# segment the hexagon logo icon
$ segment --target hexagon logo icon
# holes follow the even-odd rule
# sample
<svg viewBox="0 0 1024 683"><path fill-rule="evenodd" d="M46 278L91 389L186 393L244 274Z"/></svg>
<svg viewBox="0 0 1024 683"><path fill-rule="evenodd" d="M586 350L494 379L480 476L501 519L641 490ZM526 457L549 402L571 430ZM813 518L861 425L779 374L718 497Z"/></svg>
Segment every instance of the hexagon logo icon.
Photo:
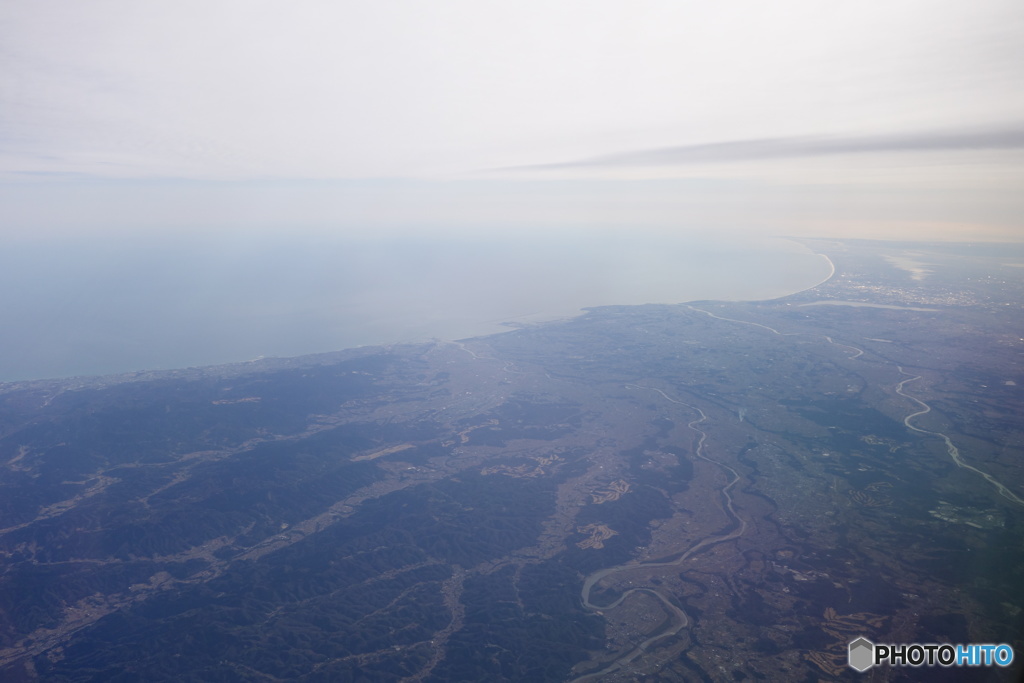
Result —
<svg viewBox="0 0 1024 683"><path fill-rule="evenodd" d="M862 672L873 666L874 650L874 644L863 637L861 637L849 643L848 650L848 662L850 667L860 672Z"/></svg>

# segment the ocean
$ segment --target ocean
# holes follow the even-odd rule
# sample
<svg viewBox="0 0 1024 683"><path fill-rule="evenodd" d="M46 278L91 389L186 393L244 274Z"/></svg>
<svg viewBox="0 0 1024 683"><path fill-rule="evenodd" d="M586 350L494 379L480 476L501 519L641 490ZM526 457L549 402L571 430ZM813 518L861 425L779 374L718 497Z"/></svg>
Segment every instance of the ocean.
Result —
<svg viewBox="0 0 1024 683"><path fill-rule="evenodd" d="M200 238L69 241L59 245L26 244L10 246L0 253L0 381L7 381L178 368L332 351L356 346L464 338L508 331L512 325L570 317L589 307L717 299L748 300L777 298L816 285L831 273L828 260L789 240L664 234L555 233L549 236L486 235L455 237L289 237L242 239L238 235Z"/></svg>

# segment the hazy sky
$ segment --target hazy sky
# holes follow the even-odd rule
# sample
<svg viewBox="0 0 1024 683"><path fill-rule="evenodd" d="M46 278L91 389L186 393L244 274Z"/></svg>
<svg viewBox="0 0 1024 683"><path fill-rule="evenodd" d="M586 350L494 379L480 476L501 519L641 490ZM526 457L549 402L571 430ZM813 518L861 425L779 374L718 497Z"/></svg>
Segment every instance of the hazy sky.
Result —
<svg viewBox="0 0 1024 683"><path fill-rule="evenodd" d="M1024 239L1024 5L1017 0L894 0L848 3L795 0L718 2L432 0L420 2L17 0L0 4L0 200L4 238L112 231L303 228L356 231L371 227L465 229L494 225L528 229L649 226L697 230L719 226L791 234Z"/></svg>

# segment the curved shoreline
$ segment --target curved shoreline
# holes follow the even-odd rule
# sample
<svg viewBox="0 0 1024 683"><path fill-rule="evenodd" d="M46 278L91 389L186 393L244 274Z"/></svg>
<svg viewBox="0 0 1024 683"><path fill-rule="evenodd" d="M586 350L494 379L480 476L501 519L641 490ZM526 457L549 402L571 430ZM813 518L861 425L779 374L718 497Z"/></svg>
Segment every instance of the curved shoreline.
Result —
<svg viewBox="0 0 1024 683"><path fill-rule="evenodd" d="M758 237L744 242L719 236L681 235L668 239L639 237L613 244L559 246L559 252L545 253L543 242L536 247L536 257L522 250L514 267L494 252L445 284L430 285L430 268L419 265L420 280L403 280L406 295L400 297L382 274L380 282L357 282L326 294L318 290L290 290L274 298L277 324L269 325L261 315L237 313L242 308L210 303L189 311L188 316L215 314L214 320L232 308L230 324L214 324L209 331L218 335L215 349L199 344L174 345L153 331L177 323L188 327L190 319L151 315L146 308L133 308L116 328L102 328L103 335L124 335L134 340L131 354L113 342L83 353L80 340L93 327L76 327L75 336L66 335L63 327L32 332L60 340L59 347L68 351L66 360L37 356L37 349L13 345L7 365L0 364L0 384L142 374L227 366L253 358L292 359L349 349L475 338L508 332L511 327L536 325L581 316L589 308L654 304L674 305L686 301L763 301L789 296L819 285L816 252L782 237ZM252 294L226 285L220 299L252 301ZM35 330L33 321L6 320L11 329ZM415 288L424 302L405 306L409 287ZM399 272L417 260L405 258L388 266ZM105 288L76 293L104 300ZM458 272L462 264L452 260L451 272ZM191 296L194 290L186 288L178 296ZM465 290L480 290L465 298ZM419 260L429 262L430 253Z"/></svg>
<svg viewBox="0 0 1024 683"><path fill-rule="evenodd" d="M784 296L791 296L815 289L831 280L835 275L837 271L834 263L827 254L812 251L812 253L825 259L830 267L830 273L822 280L814 285L790 294ZM786 298L784 297L776 297L779 298Z"/></svg>
<svg viewBox="0 0 1024 683"><path fill-rule="evenodd" d="M698 302L709 301L716 301L733 303L773 301L800 294L817 288L831 280L837 272L835 264L827 254L814 251L799 242L786 238L770 238L797 244L806 249L810 254L824 259L829 267L829 273L821 280L809 286L782 294L764 297L748 297L732 298L726 297L694 298L683 301L667 302L669 301L619 304L621 303L597 304L584 306L571 313L550 314L534 313L507 319L491 321L494 325L513 329L574 319L583 315L591 310L614 306L675 305L687 305ZM476 335L480 337L503 333L508 329ZM528 321L523 318L535 318Z"/></svg>

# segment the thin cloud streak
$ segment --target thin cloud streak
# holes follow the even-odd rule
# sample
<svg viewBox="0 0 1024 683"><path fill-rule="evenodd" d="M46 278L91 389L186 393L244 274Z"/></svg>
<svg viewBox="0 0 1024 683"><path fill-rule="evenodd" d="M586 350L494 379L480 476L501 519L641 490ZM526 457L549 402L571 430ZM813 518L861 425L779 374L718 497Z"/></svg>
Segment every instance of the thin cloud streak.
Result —
<svg viewBox="0 0 1024 683"><path fill-rule="evenodd" d="M799 136L753 139L694 145L674 146L613 154L574 161L511 167L497 170L502 171L514 170L521 171L600 167L668 166L707 163L719 163L856 154L923 152L945 152L1024 149L1024 125L1018 127L998 128L983 130L946 131L926 133L854 136Z"/></svg>

